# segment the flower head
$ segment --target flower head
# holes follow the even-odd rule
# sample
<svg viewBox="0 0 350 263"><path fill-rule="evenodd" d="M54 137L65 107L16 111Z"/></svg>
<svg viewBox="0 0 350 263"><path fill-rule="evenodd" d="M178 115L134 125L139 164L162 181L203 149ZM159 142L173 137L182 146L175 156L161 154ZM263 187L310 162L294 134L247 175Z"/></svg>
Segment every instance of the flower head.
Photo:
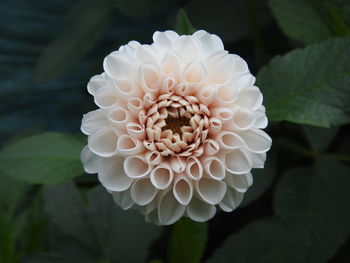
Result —
<svg viewBox="0 0 350 263"><path fill-rule="evenodd" d="M133 41L113 52L106 57L103 64L104 72L91 78L87 88L99 109L90 112L83 116L81 130L88 136L88 145L82 150L81 158L87 173L97 173L101 183L113 196L116 203L124 209L135 208L139 210L145 215L147 220L160 224L172 224L185 215L196 221L207 221L215 215L217 206L228 212L234 210L242 200L244 193L252 183L251 168L263 168L267 152L271 145L271 139L262 129L268 126L261 91L254 85L255 79L250 73L246 63L241 57L226 52L219 37L200 30L191 35L179 35L173 31L157 32L153 35L154 44L146 45Z"/></svg>

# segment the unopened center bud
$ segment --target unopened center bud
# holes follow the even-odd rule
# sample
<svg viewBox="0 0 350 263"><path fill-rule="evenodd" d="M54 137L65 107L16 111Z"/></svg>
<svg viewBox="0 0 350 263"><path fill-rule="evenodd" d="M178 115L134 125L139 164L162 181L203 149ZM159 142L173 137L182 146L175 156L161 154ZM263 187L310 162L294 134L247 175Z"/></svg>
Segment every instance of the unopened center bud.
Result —
<svg viewBox="0 0 350 263"><path fill-rule="evenodd" d="M182 134L181 127L186 126L190 126L190 122L189 124L190 119L186 117L180 117L178 118L168 118L164 121L166 121L166 126L164 126L161 131L170 130L175 134L176 133L178 133L181 138L182 136Z"/></svg>

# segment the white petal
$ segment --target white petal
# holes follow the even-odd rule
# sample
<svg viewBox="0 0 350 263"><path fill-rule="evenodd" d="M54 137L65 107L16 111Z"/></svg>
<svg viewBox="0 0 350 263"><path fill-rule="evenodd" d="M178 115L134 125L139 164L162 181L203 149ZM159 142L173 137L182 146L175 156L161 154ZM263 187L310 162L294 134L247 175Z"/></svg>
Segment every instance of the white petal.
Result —
<svg viewBox="0 0 350 263"><path fill-rule="evenodd" d="M150 178L153 185L157 188L161 190L163 190L169 187L173 180L174 175L173 171L169 165L169 164L164 162L155 167L151 172Z"/></svg>
<svg viewBox="0 0 350 263"><path fill-rule="evenodd" d="M224 124L230 121L232 121L233 115L234 117L234 113L230 108L224 107L216 107L211 109L211 114L212 116L217 118L220 119L221 123Z"/></svg>
<svg viewBox="0 0 350 263"><path fill-rule="evenodd" d="M142 140L145 138L145 129L144 125L142 125L136 122L130 122L126 124L126 129L129 135L137 139Z"/></svg>
<svg viewBox="0 0 350 263"><path fill-rule="evenodd" d="M157 64L148 62L143 64L140 67L139 73L139 77L141 81L142 89L143 87L144 92L148 93L148 92L152 93L156 95L159 93L159 87L161 83L161 75L160 68Z"/></svg>
<svg viewBox="0 0 350 263"><path fill-rule="evenodd" d="M180 204L175 198L172 191L166 191L162 196L159 203L158 208L158 212L159 220L160 224L165 225L169 225L174 223L182 217L186 209L186 207Z"/></svg>
<svg viewBox="0 0 350 263"><path fill-rule="evenodd" d="M144 44L145 45L141 45L136 48L135 53L136 58L140 64L147 62L156 63L158 63L157 54L156 56L156 51L153 46Z"/></svg>
<svg viewBox="0 0 350 263"><path fill-rule="evenodd" d="M105 157L109 157L115 154L117 150L117 139L118 139L117 135L113 129L109 128L101 128L94 133L88 137L88 145L91 151L100 156Z"/></svg>
<svg viewBox="0 0 350 263"><path fill-rule="evenodd" d="M105 127L109 125L109 124L107 119L102 111L103 110L94 110L96 111L91 111L86 114L85 113L82 120L81 129L81 130L84 134L89 135L95 132L102 127Z"/></svg>
<svg viewBox="0 0 350 263"><path fill-rule="evenodd" d="M198 50L196 46L194 41L191 36L183 35L182 35L176 40L175 45L175 50L180 54L181 54L182 59L185 64L189 64L188 63L196 58L198 54Z"/></svg>
<svg viewBox="0 0 350 263"><path fill-rule="evenodd" d="M186 175L190 178L194 180L198 180L202 177L203 173L203 168L201 163L196 157L190 156L187 160L187 165L185 171Z"/></svg>
<svg viewBox="0 0 350 263"><path fill-rule="evenodd" d="M232 56L231 56L225 51L218 51L220 52L215 52L213 55L208 58L207 65L208 79L209 83L214 84L219 84L223 85L228 83L231 81L232 77L232 66L234 62Z"/></svg>
<svg viewBox="0 0 350 263"><path fill-rule="evenodd" d="M154 43L157 47L158 48L171 49L172 47L172 42L169 38L167 34L165 32L161 32L157 31L153 34L153 39Z"/></svg>
<svg viewBox="0 0 350 263"><path fill-rule="evenodd" d="M202 158L202 161L206 174L213 179L218 180L222 180L225 176L225 167L221 160L218 158L214 156L210 157L206 157Z"/></svg>
<svg viewBox="0 0 350 263"><path fill-rule="evenodd" d="M129 74L130 64L127 58L120 53L122 52L116 51L110 54L104 59L103 66L104 70L110 77L114 78L122 76L126 77Z"/></svg>
<svg viewBox="0 0 350 263"><path fill-rule="evenodd" d="M129 135L122 135L118 138L117 145L117 151L122 154L125 155L133 155L141 153L145 151L145 149L141 141L138 140L134 138Z"/></svg>
<svg viewBox="0 0 350 263"><path fill-rule="evenodd" d="M205 82L207 78L207 73L204 66L203 65L200 61L193 61L186 65L186 66L183 73L183 81L186 83L191 84L195 84L200 85L200 84Z"/></svg>
<svg viewBox="0 0 350 263"><path fill-rule="evenodd" d="M205 54L210 54L217 51L223 50L224 48L223 44L221 40L217 35L211 34L208 33L203 30L201 30L194 33L193 36L197 37L201 44L201 46L204 52L202 53Z"/></svg>
<svg viewBox="0 0 350 263"><path fill-rule="evenodd" d="M261 92L260 91L257 87L253 86L254 87L250 87L243 89L241 89L239 95L237 99L237 103L241 106L248 108L254 111L258 109L261 105L263 101L263 97Z"/></svg>
<svg viewBox="0 0 350 263"><path fill-rule="evenodd" d="M203 104L208 105L212 103L214 101L215 97L215 91L214 87L210 86L206 86L208 87L201 88L197 91L196 96Z"/></svg>
<svg viewBox="0 0 350 263"><path fill-rule="evenodd" d="M268 134L263 131L259 129L250 129L252 130L247 130L241 133L240 134L242 138L243 138L248 148L251 152L257 153L261 153L266 152L270 149L272 142L272 140Z"/></svg>
<svg viewBox="0 0 350 263"><path fill-rule="evenodd" d="M114 157L104 169L100 170L98 174L98 178L104 187L111 191L114 191L119 192L127 190L130 186L133 181L134 180L130 178L124 173L123 168L123 164L124 158L120 157Z"/></svg>
<svg viewBox="0 0 350 263"><path fill-rule="evenodd" d="M97 91L106 86L107 82L105 76L104 78L103 74L99 74L101 75L96 75L92 77L87 85L87 89L90 94L94 96Z"/></svg>
<svg viewBox="0 0 350 263"><path fill-rule="evenodd" d="M253 167L251 168L264 168L264 164L266 160L266 153L251 153L251 154L253 158Z"/></svg>
<svg viewBox="0 0 350 263"><path fill-rule="evenodd" d="M227 131L220 131L215 137L216 140L219 144L221 148L221 149L228 150L233 150L241 148L244 143L243 139L237 134L233 132Z"/></svg>
<svg viewBox="0 0 350 263"><path fill-rule="evenodd" d="M151 169L151 167L146 161L144 157L145 156L128 156L125 160L123 164L124 170L127 176L131 178L141 178L146 176L150 173Z"/></svg>
<svg viewBox="0 0 350 263"><path fill-rule="evenodd" d="M152 164L150 165L155 165L160 164L163 160L163 156L157 151L148 151L145 153L145 157L148 163Z"/></svg>
<svg viewBox="0 0 350 263"><path fill-rule="evenodd" d="M130 189L130 192L132 200L137 204L143 206L148 204L154 199L156 195L158 190L154 187L149 178L143 178L135 181L132 185Z"/></svg>
<svg viewBox="0 0 350 263"><path fill-rule="evenodd" d="M240 74L248 73L249 71L248 66L245 60L238 56L236 56L236 59L234 65L236 73L237 72L242 73Z"/></svg>
<svg viewBox="0 0 350 263"><path fill-rule="evenodd" d="M128 79L120 78L114 80L115 84L115 88L118 94L124 99L128 99L132 97L137 97L142 98L144 94L139 88Z"/></svg>
<svg viewBox="0 0 350 263"><path fill-rule="evenodd" d="M102 159L101 157L95 154L90 150L88 146L86 146L82 149L80 157L82 161L84 168L85 172L93 174L98 172Z"/></svg>
<svg viewBox="0 0 350 263"><path fill-rule="evenodd" d="M203 201L202 201L194 196L188 206L186 212L187 210L187 215L193 220L199 222L204 222L214 217L215 213L216 213L216 209L214 205L211 205Z"/></svg>
<svg viewBox="0 0 350 263"><path fill-rule="evenodd" d="M132 207L134 204L133 200L131 198L130 191L128 190L121 192L112 192L114 202L124 210L126 210Z"/></svg>
<svg viewBox="0 0 350 263"><path fill-rule="evenodd" d="M251 174L252 173L242 174L236 174L228 173L226 176L225 181L227 184L229 186L233 188L237 191L242 193L246 192L249 187L253 184L253 178Z"/></svg>
<svg viewBox="0 0 350 263"><path fill-rule="evenodd" d="M220 148L220 147L217 141L212 139L206 139L203 143L204 150L204 154L207 155L214 155L219 152Z"/></svg>
<svg viewBox="0 0 350 263"><path fill-rule="evenodd" d="M201 198L206 202L210 204L215 205L219 203L223 198L226 192L226 185L227 184L222 181L207 178L203 178L198 181L195 181L194 183L196 191Z"/></svg>
<svg viewBox="0 0 350 263"><path fill-rule="evenodd" d="M215 99L213 103L214 106L223 106L232 104L235 100L240 101L236 98L238 97L238 93L235 88L234 86L230 85L226 84L228 85L223 85L219 86L216 90L215 97Z"/></svg>
<svg viewBox="0 0 350 263"><path fill-rule="evenodd" d="M233 121L232 123L236 129L241 130L245 130L249 129L255 124L256 120L256 116L254 112L246 108L238 108L235 112L233 117Z"/></svg>
<svg viewBox="0 0 350 263"><path fill-rule="evenodd" d="M244 174L250 172L252 165L253 159L252 161L252 156L247 152L242 149L238 149L228 153L225 156L225 168L230 172L236 174Z"/></svg>
<svg viewBox="0 0 350 263"><path fill-rule="evenodd" d="M108 115L108 119L116 126L125 128L127 124L133 120L135 120L134 119L126 109L121 107L117 107L110 111Z"/></svg>
<svg viewBox="0 0 350 263"><path fill-rule="evenodd" d="M143 107L142 106L142 99L134 97L133 98L129 98L127 102L127 107L131 114L135 117L139 117L139 113Z"/></svg>
<svg viewBox="0 0 350 263"><path fill-rule="evenodd" d="M104 109L108 109L119 103L118 102L117 93L113 90L107 87L105 87L100 89L96 92L96 93L94 97L95 104L101 108Z"/></svg>
<svg viewBox="0 0 350 263"><path fill-rule="evenodd" d="M243 199L244 195L245 194L236 191L235 189L231 188L228 187L225 195L223 199L219 204L220 208L224 211L226 212L230 212L234 210L239 206Z"/></svg>
<svg viewBox="0 0 350 263"><path fill-rule="evenodd" d="M178 54L177 54L173 52L169 52L165 54L161 62L161 66L163 73L165 73L167 76L172 77L176 80L179 80L179 78L181 70L181 59Z"/></svg>
<svg viewBox="0 0 350 263"><path fill-rule="evenodd" d="M222 123L220 119L215 117L211 117L209 121L209 133L212 134L217 134L222 128Z"/></svg>
<svg viewBox="0 0 350 263"><path fill-rule="evenodd" d="M177 155L172 157L171 158L169 162L171 167L175 173L181 173L185 170L186 166L186 159L183 157L181 157Z"/></svg>
<svg viewBox="0 0 350 263"><path fill-rule="evenodd" d="M175 197L179 203L185 206L188 205L193 195L193 188L191 180L187 177L179 174L175 176L173 189L173 193Z"/></svg>
<svg viewBox="0 0 350 263"><path fill-rule="evenodd" d="M259 109L256 112L256 119L255 126L258 128L263 129L267 127L268 123L268 119L267 119L265 111L265 108L262 104Z"/></svg>

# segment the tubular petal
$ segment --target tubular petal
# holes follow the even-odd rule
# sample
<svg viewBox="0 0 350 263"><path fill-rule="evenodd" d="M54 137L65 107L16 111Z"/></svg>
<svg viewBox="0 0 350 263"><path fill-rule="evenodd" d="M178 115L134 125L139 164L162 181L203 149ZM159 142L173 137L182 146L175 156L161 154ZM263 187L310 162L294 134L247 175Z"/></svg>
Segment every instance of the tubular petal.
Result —
<svg viewBox="0 0 350 263"><path fill-rule="evenodd" d="M143 206L149 204L155 197L157 193L157 189L154 187L149 178L143 178L135 181L132 185L130 189L130 192L132 200L137 204L141 206Z"/></svg>
<svg viewBox="0 0 350 263"><path fill-rule="evenodd" d="M186 211L188 216L193 220L199 222L203 222L207 221L213 217L215 216L216 210L215 206L207 203L201 200L194 196L188 206Z"/></svg>
<svg viewBox="0 0 350 263"><path fill-rule="evenodd" d="M180 204L175 198L172 191L169 190L162 195L158 206L158 210L159 222L163 225L168 225L172 224L182 217L186 209L186 207Z"/></svg>
<svg viewBox="0 0 350 263"><path fill-rule="evenodd" d="M101 128L94 133L89 136L88 139L88 145L91 151L98 155L102 157L109 157L113 155L117 152L117 135L113 129L109 128Z"/></svg>
<svg viewBox="0 0 350 263"><path fill-rule="evenodd" d="M124 172L122 168L123 166L123 158L119 157L115 157L109 164L108 166L99 171L98 176L99 181L100 181L105 188L111 191L114 191L119 192L127 190L130 186L133 181L133 179L129 178Z"/></svg>
<svg viewBox="0 0 350 263"><path fill-rule="evenodd" d="M185 206L188 205L192 198L193 192L193 187L190 179L184 175L179 174L175 176L173 190L174 197L176 198L179 203Z"/></svg>
<svg viewBox="0 0 350 263"><path fill-rule="evenodd" d="M210 204L215 205L219 203L223 198L226 192L226 185L224 182L217 180L207 178L203 178L194 183L196 191L201 198L202 199L206 202Z"/></svg>
<svg viewBox="0 0 350 263"><path fill-rule="evenodd" d="M152 167L148 164L143 156L128 156L125 160L123 164L124 170L127 176L131 178L141 178L147 176L150 172Z"/></svg>

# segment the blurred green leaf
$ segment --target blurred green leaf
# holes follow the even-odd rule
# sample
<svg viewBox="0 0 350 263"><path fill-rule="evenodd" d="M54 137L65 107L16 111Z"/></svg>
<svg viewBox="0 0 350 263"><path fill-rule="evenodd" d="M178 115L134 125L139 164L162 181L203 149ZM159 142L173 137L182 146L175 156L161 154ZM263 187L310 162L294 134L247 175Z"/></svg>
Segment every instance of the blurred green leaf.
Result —
<svg viewBox="0 0 350 263"><path fill-rule="evenodd" d="M226 239L221 247L215 251L210 259L206 263L257 263L282 263L280 262L297 263L302 262L303 255L299 251L300 247L299 245L298 227L293 220L283 220L273 217L254 222L252 223L242 229L237 233L231 235Z"/></svg>
<svg viewBox="0 0 350 263"><path fill-rule="evenodd" d="M26 258L23 262L24 263L99 263L97 262L92 260L86 259L81 259L81 260L73 258L74 259L71 258L59 255L42 253Z"/></svg>
<svg viewBox="0 0 350 263"><path fill-rule="evenodd" d="M349 90L350 72L350 36L334 39L300 49L294 50L283 56L278 56L272 59L270 63L261 69L257 77L259 87L261 87L264 98L268 116L270 121L280 121L285 120L293 122L325 127L332 125L338 125L350 122L350 94Z"/></svg>
<svg viewBox="0 0 350 263"><path fill-rule="evenodd" d="M335 127L325 128L303 125L302 127L305 134L312 148L317 151L325 151L329 146L330 145L337 134L339 130L339 127Z"/></svg>
<svg viewBox="0 0 350 263"><path fill-rule="evenodd" d="M175 28L174 28L177 33L181 35L189 35L193 34L196 30L192 25L186 13L183 9L180 9L177 15L176 21L175 24Z"/></svg>
<svg viewBox="0 0 350 263"><path fill-rule="evenodd" d="M9 215L5 213L1 207L0 208L0 262L3 263L12 263L16 262L15 257L15 239L13 234L12 227Z"/></svg>
<svg viewBox="0 0 350 263"><path fill-rule="evenodd" d="M295 263L325 263L332 257L340 246L348 237L350 230L350 211L347 206L350 199L350 193L348 189L350 185L349 168L330 159L322 159L312 167L295 168L287 172L278 184L275 200L275 211L277 216L251 223L238 232L229 236L220 248L215 251L208 263L253 263L257 262L270 263L290 262Z"/></svg>
<svg viewBox="0 0 350 263"><path fill-rule="evenodd" d="M7 146L0 151L0 170L7 175L30 183L51 184L57 184L71 179L83 173L83 169L80 159L80 152L84 145L83 141L72 135L55 133L48 132L23 139Z"/></svg>
<svg viewBox="0 0 350 263"><path fill-rule="evenodd" d="M113 196L106 191L103 187L98 187L92 190L88 196L88 208L84 206L79 195L78 191L72 183L58 187L46 186L44 192L46 203L46 209L53 221L69 236L77 239L96 256L95 262L106 260L111 260L107 262L145 262L147 257L148 249L151 244L160 233L161 228L152 224L146 224L143 217L137 212L133 211L122 211L113 201ZM92 260L91 254L79 256Z"/></svg>
<svg viewBox="0 0 350 263"><path fill-rule="evenodd" d="M179 262L184 263L200 263L206 245L207 239L207 235L208 227L206 223L201 223L195 222L187 218L183 218L174 225L171 237L170 243L170 247L168 253L168 258L170 263L175 263Z"/></svg>
<svg viewBox="0 0 350 263"><path fill-rule="evenodd" d="M86 0L82 0L76 4L70 12L69 17L73 20L72 25L65 33L48 45L41 55L37 63L34 75L34 81L39 82L45 81L59 76L67 71L89 51L92 49L99 38L106 28L110 13L113 8L111 4L111 0L102 0L98 1Z"/></svg>
<svg viewBox="0 0 350 263"><path fill-rule="evenodd" d="M27 190L28 186L23 182L17 180L8 176L2 175L1 173L0 178L0 207L3 207L4 211L7 211L11 217L14 213L20 203L22 202Z"/></svg>
<svg viewBox="0 0 350 263"><path fill-rule="evenodd" d="M333 160L324 158L319 160L313 167L305 167L295 168L286 172L280 181L276 190L274 208L276 214L281 217L289 219L302 220L299 230L301 248L300 252L303 256L303 262L326 262L336 253L338 249L346 240L350 232L350 211L348 208L348 202L350 199L350 168Z"/></svg>
<svg viewBox="0 0 350 263"><path fill-rule="evenodd" d="M254 183L248 190L245 194L242 203L239 207L243 207L248 205L255 201L262 196L262 195L268 188L272 183L275 177L277 170L277 152L273 149L267 154L267 158L264 169L255 169L251 172L253 176Z"/></svg>
<svg viewBox="0 0 350 263"><path fill-rule="evenodd" d="M305 44L309 44L330 38L334 36L341 36L350 33L349 29L345 24L344 20L346 16L350 16L350 13L342 15L338 12L337 6L331 2L323 0L316 1L312 0L271 0L269 1L272 12L277 20L278 24L286 35L302 42ZM345 2L340 4L342 9Z"/></svg>

